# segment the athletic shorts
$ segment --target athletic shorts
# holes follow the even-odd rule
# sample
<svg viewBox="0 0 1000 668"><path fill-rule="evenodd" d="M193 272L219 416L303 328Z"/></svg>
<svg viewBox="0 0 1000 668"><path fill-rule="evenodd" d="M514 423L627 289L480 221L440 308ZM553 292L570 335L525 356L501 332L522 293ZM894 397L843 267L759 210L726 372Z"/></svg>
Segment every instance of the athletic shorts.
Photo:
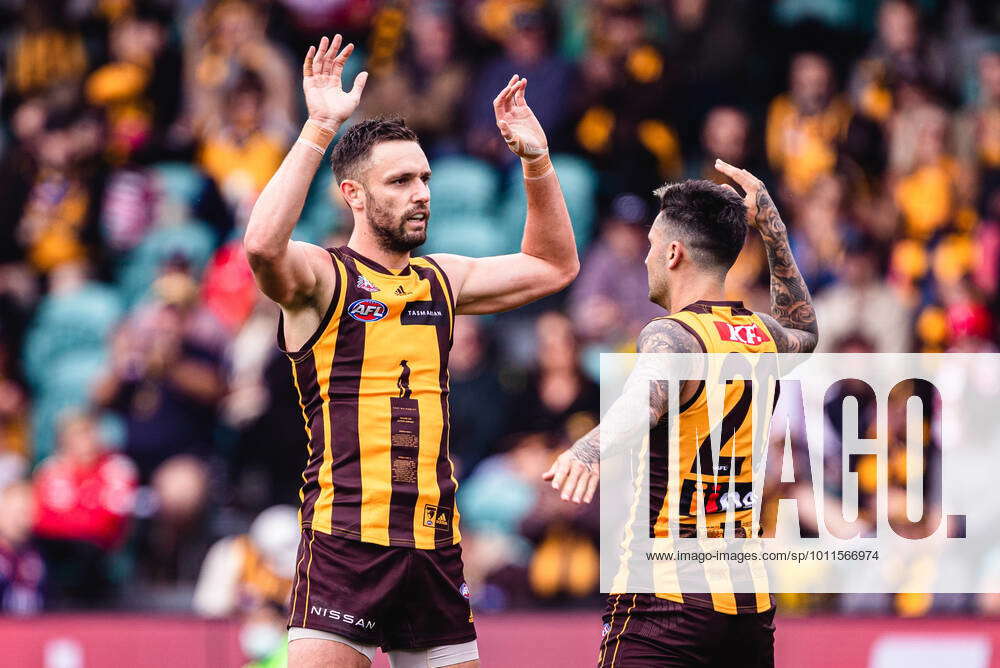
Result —
<svg viewBox="0 0 1000 668"><path fill-rule="evenodd" d="M639 668L652 667L677 668L700 667L723 668L774 668L774 606L766 612L733 615L718 612L707 607L680 603L658 598L651 594L622 594L609 596L603 620L602 637L598 658L598 668Z"/></svg>
<svg viewBox="0 0 1000 668"><path fill-rule="evenodd" d="M304 529L298 549L296 575L290 600L291 610L288 626L324 631L345 637L361 644L381 646L382 651L420 649L468 642L476 638L469 598L469 590L464 580L460 545L428 550L376 545Z"/></svg>

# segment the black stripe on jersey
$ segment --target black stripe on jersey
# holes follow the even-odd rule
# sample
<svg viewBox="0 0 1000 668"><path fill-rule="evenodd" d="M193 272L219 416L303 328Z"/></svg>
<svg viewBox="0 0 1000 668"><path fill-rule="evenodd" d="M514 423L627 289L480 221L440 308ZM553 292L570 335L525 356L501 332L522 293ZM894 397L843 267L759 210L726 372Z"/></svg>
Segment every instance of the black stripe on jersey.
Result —
<svg viewBox="0 0 1000 668"><path fill-rule="evenodd" d="M359 393L366 335L365 323L349 317L346 306L340 318L337 341L331 366L329 392L330 402L332 473L334 493L331 526L334 532L341 530L353 536L360 536L362 495L361 454L358 430ZM369 298L371 294L357 287L358 270L353 262L338 254L346 269L345 306L359 299Z"/></svg>

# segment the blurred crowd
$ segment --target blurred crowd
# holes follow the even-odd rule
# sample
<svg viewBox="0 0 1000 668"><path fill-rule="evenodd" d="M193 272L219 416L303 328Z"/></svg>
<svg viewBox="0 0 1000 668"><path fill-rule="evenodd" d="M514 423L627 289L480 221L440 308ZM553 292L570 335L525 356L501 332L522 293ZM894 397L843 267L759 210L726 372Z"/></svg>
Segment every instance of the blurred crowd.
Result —
<svg viewBox="0 0 1000 668"><path fill-rule="evenodd" d="M994 3L975 0L548 0L385 0L0 0L0 590L0 611L92 607L195 609L210 616L245 611L253 629L279 618L292 567L287 561L306 443L288 362L275 348L276 308L257 292L239 241L253 202L282 159L304 117L298 61L321 34L343 33L358 46L345 80L363 67L372 73L358 117L398 113L416 130L432 163L433 218L426 250L480 255L509 252L518 248L525 203L519 168L496 130L490 102L514 72L528 78L527 98L549 136L583 261L580 277L568 291L506 315L458 318L450 361L453 435L468 578L478 609L594 602L597 588L597 508L562 505L539 481L554 454L597 424L599 352L633 350L636 333L658 311L646 298L646 229L655 212L650 192L664 181L691 178L725 179L711 168L716 156L763 177L788 223L795 255L816 299L823 351L997 351L1000 277L1000 20ZM314 182L294 238L330 246L345 243L350 220L324 167ZM759 311L769 306L766 258L752 234L726 289ZM836 599L812 599L800 606L839 609Z"/></svg>

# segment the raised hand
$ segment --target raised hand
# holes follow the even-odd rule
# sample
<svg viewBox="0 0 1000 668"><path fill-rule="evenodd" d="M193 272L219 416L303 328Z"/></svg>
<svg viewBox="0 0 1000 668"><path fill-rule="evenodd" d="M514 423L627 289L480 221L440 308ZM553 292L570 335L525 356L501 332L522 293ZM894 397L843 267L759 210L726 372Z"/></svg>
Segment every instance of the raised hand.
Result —
<svg viewBox="0 0 1000 668"><path fill-rule="evenodd" d="M749 225L764 234L769 233L784 232L785 227L771 198L763 182L748 171L731 165L718 158L715 163L716 169L730 178L739 185L745 192L744 202L747 208L747 221Z"/></svg>
<svg viewBox="0 0 1000 668"><path fill-rule="evenodd" d="M772 329L779 352L810 352L815 349L818 339L818 331L815 312L808 287L797 266L789 245L786 228L775 205L762 181L744 169L737 168L721 160L716 160L715 167L742 187L746 193L744 200L747 210L748 224L760 232L767 254L771 280L771 313L779 326Z"/></svg>
<svg viewBox="0 0 1000 668"><path fill-rule="evenodd" d="M530 160L545 155L548 151L547 139L541 126L534 114L526 103L524 95L528 79L521 79L516 73L507 85L493 101L497 125L505 141L512 152L522 158Z"/></svg>
<svg viewBox="0 0 1000 668"><path fill-rule="evenodd" d="M331 42L327 37L323 37L318 47L310 46L303 65L303 89L310 119L334 131L354 112L358 105L369 73L363 71L357 75L351 90L347 93L342 86L342 75L344 66L354 49L353 44L349 44L338 53L343 38L338 33Z"/></svg>

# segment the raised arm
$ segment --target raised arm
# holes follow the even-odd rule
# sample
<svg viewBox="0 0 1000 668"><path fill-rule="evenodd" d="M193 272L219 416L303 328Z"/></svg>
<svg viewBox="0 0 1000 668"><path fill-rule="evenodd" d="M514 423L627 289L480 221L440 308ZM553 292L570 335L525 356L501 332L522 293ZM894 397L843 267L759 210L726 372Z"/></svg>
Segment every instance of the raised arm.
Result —
<svg viewBox="0 0 1000 668"><path fill-rule="evenodd" d="M744 200L748 210L748 224L760 233L766 249L770 272L771 314L760 314L774 336L779 352L812 352L818 343L818 330L815 312L808 287L801 275L790 249L786 228L763 182L747 171L717 160L716 168L739 184L746 193Z"/></svg>
<svg viewBox="0 0 1000 668"><path fill-rule="evenodd" d="M347 93L341 87L341 76L345 62L354 48L350 43L338 54L342 36L336 35L332 42L323 36L318 48L310 47L303 64L303 86L309 117L299 137L256 201L244 237L244 246L258 285L267 296L284 307L292 308L310 303L323 288L324 278L331 264L325 250L310 244L289 240L300 215L308 190L326 150L340 126L357 107L367 76L365 71L358 75L351 91Z"/></svg>
<svg viewBox="0 0 1000 668"><path fill-rule="evenodd" d="M514 75L508 85L493 101L498 127L511 151L521 158L527 201L527 212L520 253L484 258L471 258L447 254L433 255L447 273L455 291L459 313L491 313L512 309L563 289L576 277L580 266L570 219L557 177L551 163L545 134L524 98L527 80Z"/></svg>
<svg viewBox="0 0 1000 668"><path fill-rule="evenodd" d="M589 503L597 489L601 457L620 448L624 444L635 443L640 430L654 428L669 409L668 375L684 378L688 374L678 373L676 362L672 364L673 374L667 373L664 365L641 357L627 380L622 394L607 411L600 424L562 453L543 476L561 496L563 500ZM656 319L645 326L638 338L639 353L684 353L688 354L701 353L702 349L697 340L676 321L669 319ZM648 421L637 420L634 412L636 406L649 405Z"/></svg>

